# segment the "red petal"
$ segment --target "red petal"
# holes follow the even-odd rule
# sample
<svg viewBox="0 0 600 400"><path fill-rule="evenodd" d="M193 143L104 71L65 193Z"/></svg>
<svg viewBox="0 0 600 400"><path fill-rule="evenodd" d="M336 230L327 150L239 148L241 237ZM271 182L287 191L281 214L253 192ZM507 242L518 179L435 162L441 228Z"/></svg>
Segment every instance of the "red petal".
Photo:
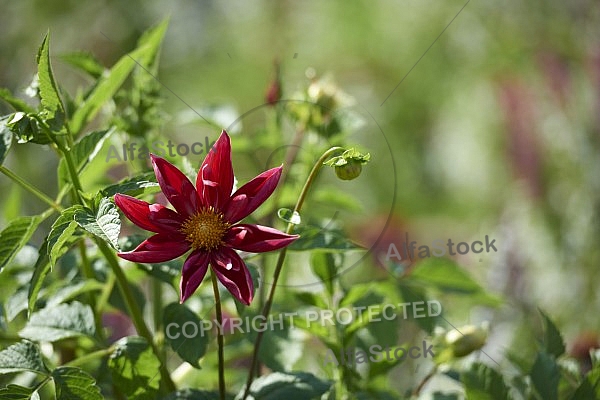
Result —
<svg viewBox="0 0 600 400"><path fill-rule="evenodd" d="M182 303L192 295L201 283L207 271L209 262L209 257L208 253L200 251L193 251L188 257L185 262L182 269L182 274L180 284L180 303Z"/></svg>
<svg viewBox="0 0 600 400"><path fill-rule="evenodd" d="M156 234L143 242L132 251L123 253L118 253L118 256L129 261L144 263L154 263L170 261L182 255L189 250L190 247L188 243L172 235L164 234Z"/></svg>
<svg viewBox="0 0 600 400"><path fill-rule="evenodd" d="M234 297L244 304L249 305L253 299L254 293L254 285L249 271L243 261L235 251L227 247L223 247L218 251L212 254L211 260L212 270L220 281Z"/></svg>
<svg viewBox="0 0 600 400"><path fill-rule="evenodd" d="M241 187L232 195L230 200L224 208L224 214L229 223L235 223L246 217L262 204L273 192L277 185L281 175L282 166L265 171Z"/></svg>
<svg viewBox="0 0 600 400"><path fill-rule="evenodd" d="M114 197L116 204L126 216L128 219L141 228L156 233L173 233L177 234L180 226L183 220L177 213L159 204L150 204L144 201L122 194L116 194Z"/></svg>
<svg viewBox="0 0 600 400"><path fill-rule="evenodd" d="M162 191L173 206L183 217L188 217L196 213L200 208L200 200L196 191L193 185L183 173L173 165L164 159L151 154L151 158L157 180L160 186Z"/></svg>
<svg viewBox="0 0 600 400"><path fill-rule="evenodd" d="M224 240L227 245L242 251L257 253L266 252L276 250L286 246L295 240L300 236L286 234L274 228L259 225L243 224L239 224L230 228L225 237Z"/></svg>
<svg viewBox="0 0 600 400"><path fill-rule="evenodd" d="M231 195L234 182L234 176L231 158L231 150L230 139L225 130L223 130L219 138L208 153L199 170L196 181L196 187L199 195L205 206L212 206L218 210L222 209L229 199Z"/></svg>

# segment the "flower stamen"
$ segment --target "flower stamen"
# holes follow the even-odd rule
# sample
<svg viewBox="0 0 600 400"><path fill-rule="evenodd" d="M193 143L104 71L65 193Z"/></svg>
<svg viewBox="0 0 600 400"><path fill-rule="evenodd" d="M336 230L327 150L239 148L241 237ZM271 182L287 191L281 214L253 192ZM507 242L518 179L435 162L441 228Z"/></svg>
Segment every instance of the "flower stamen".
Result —
<svg viewBox="0 0 600 400"><path fill-rule="evenodd" d="M180 231L185 235L186 239L191 245L194 250L201 249L207 251L214 250L224 244L223 239L226 232L229 228L230 224L226 222L223 215L210 207L199 212L188 218L181 226Z"/></svg>

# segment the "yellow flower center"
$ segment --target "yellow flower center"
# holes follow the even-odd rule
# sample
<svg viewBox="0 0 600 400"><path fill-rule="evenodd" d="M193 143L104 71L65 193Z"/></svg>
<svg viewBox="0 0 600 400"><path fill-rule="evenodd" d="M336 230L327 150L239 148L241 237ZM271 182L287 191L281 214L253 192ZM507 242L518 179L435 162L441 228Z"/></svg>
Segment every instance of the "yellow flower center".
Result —
<svg viewBox="0 0 600 400"><path fill-rule="evenodd" d="M180 231L185 235L186 239L191 245L194 250L201 249L208 251L213 250L223 245L223 238L230 224L225 221L223 214L216 212L212 207L201 211L188 218L181 226Z"/></svg>

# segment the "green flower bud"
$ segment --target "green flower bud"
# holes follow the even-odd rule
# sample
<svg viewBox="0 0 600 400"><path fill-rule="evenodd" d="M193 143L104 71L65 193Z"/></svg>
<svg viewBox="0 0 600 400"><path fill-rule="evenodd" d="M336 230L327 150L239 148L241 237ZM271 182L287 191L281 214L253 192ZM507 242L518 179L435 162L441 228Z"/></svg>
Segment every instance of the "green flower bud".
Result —
<svg viewBox="0 0 600 400"><path fill-rule="evenodd" d="M343 165L335 166L335 172L338 178L345 180L352 180L358 177L362 171L362 167L361 162L351 161Z"/></svg>
<svg viewBox="0 0 600 400"><path fill-rule="evenodd" d="M347 150L340 156L334 157L323 163L326 165L333 167L338 177L343 180L352 180L356 178L361 174L362 168L362 164L367 163L370 159L370 153L362 154L354 149Z"/></svg>
<svg viewBox="0 0 600 400"><path fill-rule="evenodd" d="M487 329L484 327L478 327L470 325L461 328L460 331L454 330L448 332L445 337L446 342L451 349L454 356L457 357L463 357L473 352L482 348L485 344L487 339L488 333Z"/></svg>

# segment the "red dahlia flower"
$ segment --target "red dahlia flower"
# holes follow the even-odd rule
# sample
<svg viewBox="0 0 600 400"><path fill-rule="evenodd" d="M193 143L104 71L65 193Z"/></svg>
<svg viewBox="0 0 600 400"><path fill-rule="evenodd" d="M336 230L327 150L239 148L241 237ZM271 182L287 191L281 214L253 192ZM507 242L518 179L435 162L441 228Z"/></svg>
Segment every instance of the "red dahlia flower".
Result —
<svg viewBox="0 0 600 400"><path fill-rule="evenodd" d="M272 194L278 183L282 170L282 166L265 171L241 187L233 194L234 177L231 159L230 137L224 130L203 162L198 173L195 187L182 172L163 158L150 155L157 180L163 193L176 210L174 211L159 204L153 204L122 194L115 194L115 202L131 222L144 229L156 233L132 251L117 254L122 258L133 262L150 263L164 262L177 258L192 249L183 265L180 286L180 302L182 303L193 294L202 281L210 263L212 271L235 298L248 306L252 300L254 291L252 278L244 262L234 249L257 253L280 249L297 239L298 235L289 235L267 226L237 223L254 211Z"/></svg>

